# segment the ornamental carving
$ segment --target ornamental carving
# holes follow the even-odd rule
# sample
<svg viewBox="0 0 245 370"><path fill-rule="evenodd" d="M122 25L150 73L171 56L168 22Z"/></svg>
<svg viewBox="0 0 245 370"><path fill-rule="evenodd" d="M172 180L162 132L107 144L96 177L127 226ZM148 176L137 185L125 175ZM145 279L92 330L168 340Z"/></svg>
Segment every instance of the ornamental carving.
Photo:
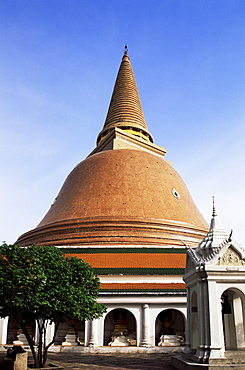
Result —
<svg viewBox="0 0 245 370"><path fill-rule="evenodd" d="M245 265L245 261L241 259L239 255L231 248L228 248L222 257L219 258L217 265L222 265L222 266L226 265L239 266L243 266Z"/></svg>

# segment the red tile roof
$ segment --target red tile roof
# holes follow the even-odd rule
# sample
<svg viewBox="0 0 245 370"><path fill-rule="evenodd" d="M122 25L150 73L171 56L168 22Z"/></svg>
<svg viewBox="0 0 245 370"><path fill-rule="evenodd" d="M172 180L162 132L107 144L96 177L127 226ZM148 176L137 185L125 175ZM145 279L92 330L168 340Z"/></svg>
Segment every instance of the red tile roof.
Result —
<svg viewBox="0 0 245 370"><path fill-rule="evenodd" d="M65 253L65 257L75 257L80 258L95 268L185 268L185 261L186 257L185 254L180 254L176 253L172 254L152 253L97 253L85 254Z"/></svg>
<svg viewBox="0 0 245 370"><path fill-rule="evenodd" d="M101 289L104 290L171 290L169 291L178 290L184 290L185 288L185 284L183 283L101 283Z"/></svg>

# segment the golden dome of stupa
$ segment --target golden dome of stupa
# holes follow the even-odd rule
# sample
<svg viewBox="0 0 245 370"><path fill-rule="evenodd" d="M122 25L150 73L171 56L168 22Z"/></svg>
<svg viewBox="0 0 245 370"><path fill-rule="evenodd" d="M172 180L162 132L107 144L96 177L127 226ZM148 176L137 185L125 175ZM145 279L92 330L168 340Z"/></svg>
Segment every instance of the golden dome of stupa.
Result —
<svg viewBox="0 0 245 370"><path fill-rule="evenodd" d="M152 143L153 139L146 125L141 106L138 91L129 58L126 50L121 63L104 126L98 137L98 145L95 149L85 160L78 164L65 181L55 201L43 219L36 228L20 236L17 243L23 246L34 244L64 246L71 245L155 245L164 246L191 244L198 244L207 232L207 224L194 203L184 182L168 161L164 159L165 150Z"/></svg>

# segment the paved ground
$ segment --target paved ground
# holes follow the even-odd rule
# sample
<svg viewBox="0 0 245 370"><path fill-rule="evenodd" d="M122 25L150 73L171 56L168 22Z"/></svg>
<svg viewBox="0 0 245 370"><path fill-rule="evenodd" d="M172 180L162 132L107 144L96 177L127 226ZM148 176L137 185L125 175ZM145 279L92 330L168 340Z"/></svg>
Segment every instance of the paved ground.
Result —
<svg viewBox="0 0 245 370"><path fill-rule="evenodd" d="M51 362L58 365L58 364L63 366L65 370L105 370L103 369L110 370L174 370L174 368L170 365L171 357L173 355L157 353L145 354L109 354L73 353L49 353L48 360ZM2 353L0 353L0 370L1 366L2 359L5 355Z"/></svg>

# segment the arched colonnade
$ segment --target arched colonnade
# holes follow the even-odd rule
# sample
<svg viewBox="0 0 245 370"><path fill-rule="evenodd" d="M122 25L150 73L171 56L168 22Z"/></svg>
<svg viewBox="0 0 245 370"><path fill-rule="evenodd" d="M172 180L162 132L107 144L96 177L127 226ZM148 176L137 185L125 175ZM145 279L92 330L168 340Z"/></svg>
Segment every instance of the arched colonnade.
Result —
<svg viewBox="0 0 245 370"><path fill-rule="evenodd" d="M97 320L72 323L68 321L61 323L55 339L55 345L68 345L66 346L78 345L96 347L111 345L112 337L115 330L122 332L125 336L129 346L137 346L150 347L159 345L160 338L166 330L171 330L180 339L179 345L183 344L185 335L185 329L186 321L184 309L180 310L169 307L165 308L155 307L151 307L151 305L145 304L139 307L135 305L127 308L120 306L109 307L103 317ZM13 344L14 341L21 341L26 345L25 339L20 329L12 317L8 317L4 319L0 319L0 344ZM47 340L51 340L54 330L53 324L48 326L47 335ZM35 323L30 323L30 329L35 343L37 334L35 328Z"/></svg>

